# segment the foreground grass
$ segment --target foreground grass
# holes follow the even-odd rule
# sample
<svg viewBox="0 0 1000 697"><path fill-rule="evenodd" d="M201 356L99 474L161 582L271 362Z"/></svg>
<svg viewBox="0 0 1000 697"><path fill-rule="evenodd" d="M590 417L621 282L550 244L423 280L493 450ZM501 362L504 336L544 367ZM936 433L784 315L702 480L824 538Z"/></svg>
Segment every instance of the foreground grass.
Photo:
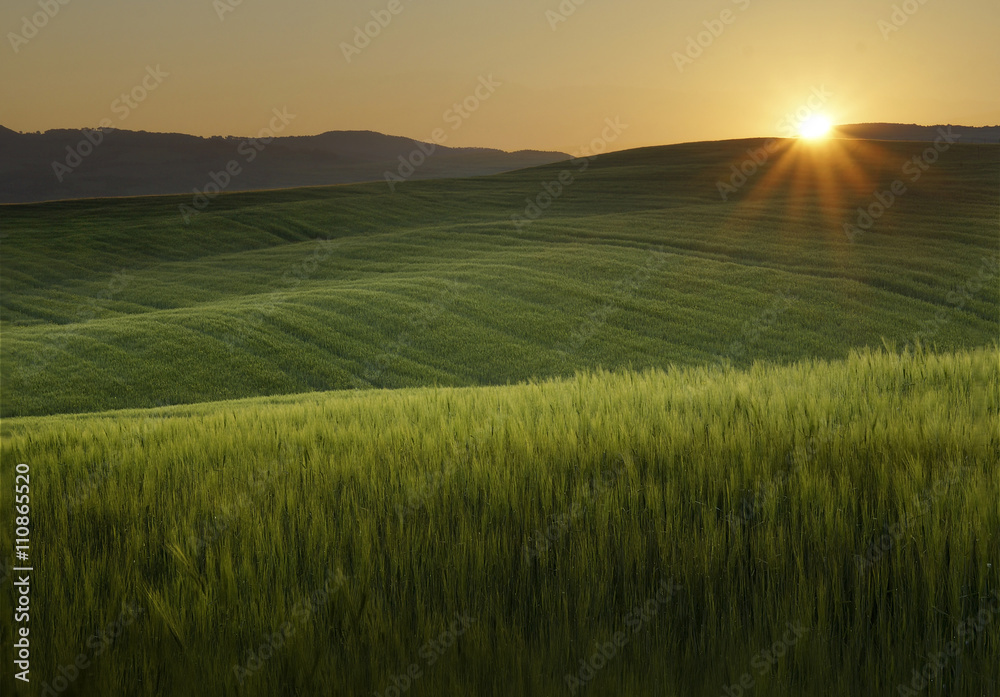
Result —
<svg viewBox="0 0 1000 697"><path fill-rule="evenodd" d="M788 140L748 183L724 202L717 188L761 141L732 141L644 149L488 178L406 183L394 194L383 184L222 195L188 226L176 210L191 197L82 201L0 207L3 247L0 256L0 379L0 416L18 416L107 410L347 388L492 385L573 374L579 370L700 365L727 359L744 367L759 359L786 364L804 358L844 358L852 348L925 342L947 351L987 345L996 338L1000 311L1000 258L997 229L1000 145L953 146L866 232L852 241L842 227L902 175L901 167L927 144L836 141L812 147ZM535 222L520 226L511 220L566 170L575 178Z"/></svg>
<svg viewBox="0 0 1000 697"><path fill-rule="evenodd" d="M1000 689L1000 433L1000 370L995 347L944 355L853 354L847 360L734 370L718 368L587 374L572 379L506 387L325 394L108 414L4 420L1 465L5 482L19 461L31 464L35 643L31 695L83 652L89 661L65 694L232 695L390 694L401 684L409 695L723 695L723 688L753 679L747 695L890 695L932 661L926 695L989 695ZM89 639L110 625L121 627L109 644ZM11 528L3 527L0 544L9 549Z"/></svg>

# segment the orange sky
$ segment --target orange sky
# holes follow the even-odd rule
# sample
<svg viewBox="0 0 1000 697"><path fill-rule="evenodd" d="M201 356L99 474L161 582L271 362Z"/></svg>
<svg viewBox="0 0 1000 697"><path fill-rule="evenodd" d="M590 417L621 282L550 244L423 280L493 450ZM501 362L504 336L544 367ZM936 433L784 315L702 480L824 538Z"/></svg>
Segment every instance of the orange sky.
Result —
<svg viewBox="0 0 1000 697"><path fill-rule="evenodd" d="M447 145L576 151L601 134L608 117L627 125L611 149L685 141L785 134L785 115L819 106L837 122L887 121L992 125L1000 123L1000 3L996 0L711 0L368 0L347 3L307 0L60 0L4 0L0 8L0 28L6 36L0 54L0 124L21 131L96 126L106 119L121 129L252 136L268 124L276 107L296 116L281 135L313 134L329 130L365 129L429 140L437 127L448 133ZM375 38L355 40L355 27L368 26Z"/></svg>

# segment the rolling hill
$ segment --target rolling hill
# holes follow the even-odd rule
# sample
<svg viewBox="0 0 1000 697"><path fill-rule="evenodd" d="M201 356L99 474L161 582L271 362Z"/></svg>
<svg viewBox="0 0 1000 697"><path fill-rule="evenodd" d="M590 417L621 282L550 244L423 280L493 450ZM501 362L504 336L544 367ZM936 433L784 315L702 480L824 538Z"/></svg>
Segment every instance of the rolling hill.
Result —
<svg viewBox="0 0 1000 697"><path fill-rule="evenodd" d="M368 131L335 131L313 136L208 137L108 129L86 130L51 130L44 133L18 133L0 126L0 203L103 197L191 193L195 189L203 191L223 181L223 190L234 191L269 189L383 180L386 172L413 179L474 176L503 172L568 159L568 155L555 152L521 151L512 153L486 148L451 148ZM400 161L400 157L418 165L410 169Z"/></svg>
<svg viewBox="0 0 1000 697"><path fill-rule="evenodd" d="M336 186L220 195L192 216L190 196L91 200L0 206L0 472L4 481L30 477L31 560L44 572L33 576L31 620L52 638L32 644L32 679L40 693L170 695L441 694L609 694L760 695L923 694L980 697L1000 688L1000 477L1000 362L1000 146L917 142L747 140L647 148L486 177ZM14 609L13 565L0 559L0 613ZM0 545L13 549L15 527L5 526Z"/></svg>
<svg viewBox="0 0 1000 697"><path fill-rule="evenodd" d="M913 124L875 123L837 125L835 131L838 137L875 140L932 141L938 137L940 128L950 129L959 135L962 143L987 143L996 144L1000 143L1000 126L975 127L950 125L928 126Z"/></svg>
<svg viewBox="0 0 1000 697"><path fill-rule="evenodd" d="M324 390L431 385L485 385L569 375L580 369L665 366L846 357L851 348L929 344L943 351L987 345L997 337L999 146L955 144L932 165L916 166L928 144L854 141L805 142L748 140L649 148L482 178L409 182L392 191L383 183L222 195L186 224L182 212L188 197L76 201L2 207L2 416L106 410ZM897 180L906 191L890 194Z"/></svg>

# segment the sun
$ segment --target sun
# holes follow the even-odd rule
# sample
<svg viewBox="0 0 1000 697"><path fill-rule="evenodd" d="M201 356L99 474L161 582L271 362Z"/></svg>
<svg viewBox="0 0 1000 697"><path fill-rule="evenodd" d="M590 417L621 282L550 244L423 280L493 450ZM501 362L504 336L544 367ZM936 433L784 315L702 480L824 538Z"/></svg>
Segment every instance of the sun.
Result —
<svg viewBox="0 0 1000 697"><path fill-rule="evenodd" d="M833 125L831 120L824 115L814 115L803 121L800 127L800 137L806 139L814 140L824 138L829 135Z"/></svg>

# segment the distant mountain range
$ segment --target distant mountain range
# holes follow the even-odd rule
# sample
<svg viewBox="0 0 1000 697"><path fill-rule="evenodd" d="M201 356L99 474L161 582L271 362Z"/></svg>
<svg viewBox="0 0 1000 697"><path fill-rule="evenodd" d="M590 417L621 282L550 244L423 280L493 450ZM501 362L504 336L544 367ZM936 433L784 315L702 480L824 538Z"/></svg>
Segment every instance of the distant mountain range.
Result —
<svg viewBox="0 0 1000 697"><path fill-rule="evenodd" d="M193 189L215 193L215 186L227 191L267 189L384 180L388 171L394 184L402 180L486 175L567 160L571 156L560 152L523 151L513 152L483 148L450 148L368 131L335 131L313 136L277 137L270 141L234 137L209 137L106 129L88 130L51 130L44 133L20 133L0 126L0 204L78 198L193 193Z"/></svg>
<svg viewBox="0 0 1000 697"><path fill-rule="evenodd" d="M859 139L905 141L934 141L939 135L939 128L951 128L952 133L960 134L960 143L1000 143L1000 126L982 127L973 127L948 125L924 126L912 124L865 123L836 126L834 130L839 137Z"/></svg>
<svg viewBox="0 0 1000 697"><path fill-rule="evenodd" d="M403 180L487 175L551 163L570 158L566 153L524 150L512 152L483 148L451 148L369 131L333 131L313 136L277 137L270 141L234 137L209 137L108 129L52 130L42 133L20 133L0 126L0 204L64 199L167 194L268 189L386 180L388 172L393 185ZM874 123L837 126L838 137L879 140L934 141L941 126ZM1000 143L1000 126L986 127L950 126L952 132L961 134L961 143Z"/></svg>

